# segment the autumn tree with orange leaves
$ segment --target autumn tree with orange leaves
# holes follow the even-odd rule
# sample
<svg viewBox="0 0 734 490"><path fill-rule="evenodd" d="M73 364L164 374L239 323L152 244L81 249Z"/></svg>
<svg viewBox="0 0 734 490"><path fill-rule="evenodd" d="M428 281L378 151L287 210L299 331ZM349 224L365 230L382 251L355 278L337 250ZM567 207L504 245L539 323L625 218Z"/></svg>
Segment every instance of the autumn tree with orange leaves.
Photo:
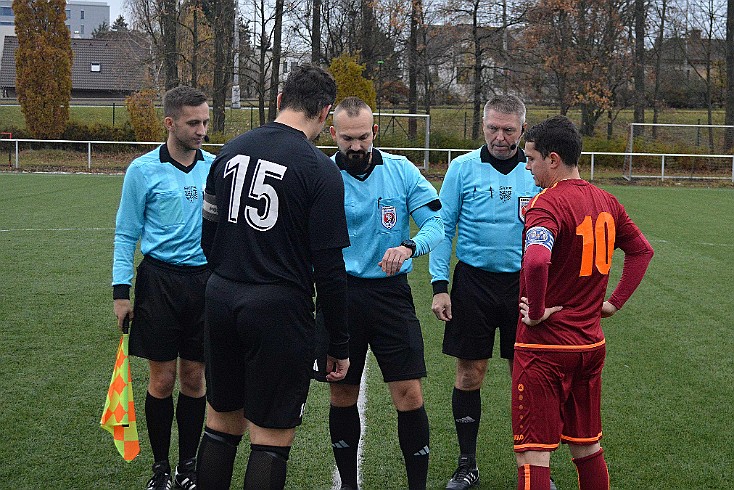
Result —
<svg viewBox="0 0 734 490"><path fill-rule="evenodd" d="M530 48L532 61L541 65L547 75L551 75L551 83L562 114L566 113L570 107L577 106L581 108L582 118L580 130L584 135L592 135L598 119L615 105L614 97L618 89L629 81L632 75L632 51L626 28L632 13L627 0L539 0L537 4L528 11L528 27L524 35Z"/></svg>
<svg viewBox="0 0 734 490"><path fill-rule="evenodd" d="M72 54L69 30L65 25L65 0L34 1L30 0L14 0L12 6L15 18L15 30L18 41L18 47L15 54L16 68L16 88L18 100L25 119L26 126L35 138L58 138L64 130L69 119L69 104L71 97L72 84L71 80Z"/></svg>

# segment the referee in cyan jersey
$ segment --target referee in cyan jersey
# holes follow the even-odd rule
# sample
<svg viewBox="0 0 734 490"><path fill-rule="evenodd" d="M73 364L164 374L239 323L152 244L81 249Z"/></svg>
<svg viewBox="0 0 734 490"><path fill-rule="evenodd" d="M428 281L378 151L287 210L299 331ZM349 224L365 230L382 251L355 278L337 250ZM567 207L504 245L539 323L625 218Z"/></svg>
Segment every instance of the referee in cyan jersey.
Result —
<svg viewBox="0 0 734 490"><path fill-rule="evenodd" d="M296 428L300 424L310 384L314 356L315 330L313 296L315 283L331 336L328 363L330 381L344 378L349 365L346 307L346 274L341 249L349 244L344 211L344 192L338 168L310 141L320 134L336 95L336 85L331 75L319 68L303 64L291 72L278 97L279 113L275 121L241 135L225 145L213 165L206 187L202 244L213 271L206 290L206 318L208 335L207 394L208 405L206 430L199 449L198 474L201 489L229 489L237 447L247 427L250 435L251 450L245 476L244 489L279 489L285 486L287 463Z"/></svg>
<svg viewBox="0 0 734 490"><path fill-rule="evenodd" d="M149 489L170 488L171 471L168 459L174 408L172 393L178 373L180 389L175 411L179 436L179 462L174 479L181 488L195 488L195 458L205 414L205 397L203 335L204 288L209 274L201 245L201 210L205 183L214 155L200 150L209 122L209 108L205 94L196 89L182 86L169 90L164 97L164 124L168 132L167 143L132 161L126 172L117 216L114 245L113 284L114 311L121 326L125 317L134 318L130 336L130 354L149 359L150 376L145 404L145 416L154 460L153 475L147 485ZM138 241L144 257L137 270L134 309L129 294L133 277L135 248Z"/></svg>
<svg viewBox="0 0 734 490"><path fill-rule="evenodd" d="M329 129L340 150L332 157L341 171L345 194L345 206L351 246L344 250L348 281L349 322L351 366L346 378L340 383L331 384L330 435L343 489L357 489L357 448L361 431L357 403L361 378L369 345L377 360L397 411L398 437L405 461L409 489L425 489L429 456L429 424L424 406L420 379L426 375L422 332L416 315L407 275L412 269L412 258L427 254L443 237L443 225L439 216L440 203L435 189L421 174L415 165L402 156L394 155L372 148L373 138L377 130L371 108L359 98L350 97L343 100L334 110L334 125ZM421 230L410 240L410 216ZM396 488L402 485L391 481L385 486Z"/></svg>
<svg viewBox="0 0 734 490"><path fill-rule="evenodd" d="M429 263L434 293L432 308L438 319L446 322L442 352L457 358L455 383L452 398L452 408L460 451L458 466L446 489L467 489L480 483L476 457L476 448L481 412L480 390L494 346L495 332L499 329L500 357L507 359L511 370L518 312L519 277L523 220L523 206L541 189L534 184L532 176L525 168L525 155L518 146L525 126L525 106L519 98L511 95L499 95L488 101L484 108L483 129L486 144L476 150L458 157L451 162L440 191L442 206L441 216L445 225L445 239L430 256ZM454 271L452 288L449 296L448 287L452 242L457 233L456 254L458 261Z"/></svg>

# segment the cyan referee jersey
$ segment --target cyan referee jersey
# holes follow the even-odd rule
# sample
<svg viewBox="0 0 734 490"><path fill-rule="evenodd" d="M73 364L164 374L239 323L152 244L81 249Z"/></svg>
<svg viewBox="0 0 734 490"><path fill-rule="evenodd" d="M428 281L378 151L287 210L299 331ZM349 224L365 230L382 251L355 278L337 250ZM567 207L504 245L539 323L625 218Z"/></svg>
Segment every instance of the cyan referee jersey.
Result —
<svg viewBox="0 0 734 490"><path fill-rule="evenodd" d="M438 199L437 191L422 175L416 166L403 156L395 155L373 149L372 156L374 165L371 172L363 179L355 178L345 170L341 171L345 192L345 210L351 245L343 250L347 274L363 278L386 278L385 272L377 265L388 248L399 246L403 240L410 238L410 214L419 208ZM412 259L408 258L403 264L398 274L409 273L412 269ZM331 158L336 162L336 154Z"/></svg>
<svg viewBox="0 0 734 490"><path fill-rule="evenodd" d="M522 250L523 217L522 209L541 189L535 184L531 173L525 169L525 156L506 176L494 168L491 163L482 161L482 147L454 159L448 169L439 193L442 205L441 215L445 228L445 238L429 256L429 270L433 281L448 281L453 237L458 233L456 248L457 259L469 265L490 272L516 272L520 270Z"/></svg>
<svg viewBox="0 0 734 490"><path fill-rule="evenodd" d="M214 155L200 150L196 151L198 160L188 168L172 161L166 146L162 146L133 160L125 173L120 203L117 214L114 243L113 274L112 284L131 284L134 272L134 255L136 244L140 239L141 253L174 265L199 266L207 263L201 247L201 232L203 193L206 180Z"/></svg>

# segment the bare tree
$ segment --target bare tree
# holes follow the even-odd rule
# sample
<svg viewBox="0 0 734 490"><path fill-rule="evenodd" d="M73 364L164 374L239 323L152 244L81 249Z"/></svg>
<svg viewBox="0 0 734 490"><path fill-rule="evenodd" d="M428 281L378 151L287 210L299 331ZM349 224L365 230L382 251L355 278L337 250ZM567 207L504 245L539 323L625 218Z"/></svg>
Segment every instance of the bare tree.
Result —
<svg viewBox="0 0 734 490"><path fill-rule="evenodd" d="M275 119L277 110L277 97L279 88L280 70L282 46L282 32L283 18L284 0L276 0L275 7L273 35L272 56L272 65L270 85L268 118L271 122Z"/></svg>
<svg viewBox="0 0 734 490"><path fill-rule="evenodd" d="M645 75L646 55L645 48L646 22L647 12L645 0L634 0L634 27L635 35L634 78L635 84L634 107L634 122L639 123L644 123L645 117L646 94L645 93ZM637 126L640 134L643 127Z"/></svg>
<svg viewBox="0 0 734 490"><path fill-rule="evenodd" d="M714 90L720 87L717 82L724 79L722 67L717 65L714 60L725 54L716 52L726 47L721 40L725 37L725 20L724 5L714 0L695 0L689 5L693 8L687 9L683 18L677 19L673 22L673 29L678 40L682 41L679 45L682 55L699 82L703 83L703 99L707 112L707 124L713 125ZM714 146L713 129L709 128L708 135L709 148L713 151Z"/></svg>
<svg viewBox="0 0 734 490"><path fill-rule="evenodd" d="M654 86L652 98L653 112L653 122L655 125L658 121L661 103L660 98L662 71L663 50L662 48L664 43L668 5L668 0L661 0L657 7L658 19L658 28L653 50L655 58L654 77ZM652 126L652 137L657 138L657 126Z"/></svg>
<svg viewBox="0 0 734 490"><path fill-rule="evenodd" d="M165 80L165 87L167 90L175 87L179 85L178 68L178 52L177 48L178 40L178 4L177 0L163 0L162 10L160 11L161 43L163 51L163 57Z"/></svg>
<svg viewBox="0 0 734 490"><path fill-rule="evenodd" d="M212 130L216 132L223 132L225 127L226 103L227 92L230 87L233 63L233 42L235 23L235 0L214 0L212 25L214 30L214 69Z"/></svg>
<svg viewBox="0 0 734 490"><path fill-rule="evenodd" d="M313 0L311 34L311 62L318 65L321 61L321 12L322 0Z"/></svg>
<svg viewBox="0 0 734 490"><path fill-rule="evenodd" d="M409 82L408 86L409 90L408 95L408 111L411 115L417 113L418 95L417 91L418 59L418 45L419 33L423 16L422 10L423 10L422 0L411 0L410 33L407 54L408 76ZM417 121L413 118L409 118L408 123L408 136L410 140L415 140L417 132Z"/></svg>
<svg viewBox="0 0 734 490"><path fill-rule="evenodd" d="M734 125L734 0L727 0L727 7L726 30L726 72L727 78L726 93L725 116L725 124L730 125ZM734 145L734 132L729 127L725 134L725 149L730 150Z"/></svg>

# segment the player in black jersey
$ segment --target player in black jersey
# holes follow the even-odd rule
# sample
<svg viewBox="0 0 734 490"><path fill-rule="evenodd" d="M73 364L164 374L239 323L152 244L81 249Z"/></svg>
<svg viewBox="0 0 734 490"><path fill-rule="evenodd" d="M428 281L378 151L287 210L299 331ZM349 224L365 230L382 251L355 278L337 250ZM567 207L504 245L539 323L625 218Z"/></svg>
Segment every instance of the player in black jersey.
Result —
<svg viewBox="0 0 734 490"><path fill-rule="evenodd" d="M300 424L309 387L314 351L314 279L331 341L327 360L330 382L343 379L349 366L346 309L346 273L341 249L349 245L344 206L344 188L338 168L310 142L321 132L337 93L334 79L321 68L303 65L292 72L278 97L279 113L275 121L248 132L228 142L216 158L207 181L204 201L202 247L213 271L206 290L207 355L207 424L198 453L198 481L201 488L229 488L238 444L247 427L250 433L251 451L244 480L244 489L279 489L285 486L286 465L296 426Z"/></svg>

